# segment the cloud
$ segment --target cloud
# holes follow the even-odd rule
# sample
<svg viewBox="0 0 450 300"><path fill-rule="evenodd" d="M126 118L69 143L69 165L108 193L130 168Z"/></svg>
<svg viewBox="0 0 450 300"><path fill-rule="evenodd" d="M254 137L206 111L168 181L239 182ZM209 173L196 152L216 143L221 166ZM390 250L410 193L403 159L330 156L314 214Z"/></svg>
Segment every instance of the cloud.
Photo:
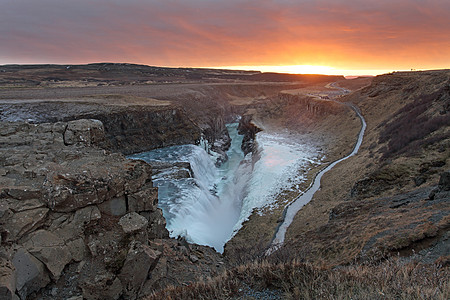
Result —
<svg viewBox="0 0 450 300"><path fill-rule="evenodd" d="M132 62L155 65L178 66L263 65L286 64L320 64L340 67L375 68L385 68L394 64L399 67L413 66L419 68L419 64L430 67L450 67L450 21L450 2L437 0L399 0L383 1L336 0L302 1L278 0L231 0L227 1L209 0L180 1L175 0L157 1L133 0L129 1L93 0L61 1L55 0L0 0L0 63L81 63L101 61Z"/></svg>

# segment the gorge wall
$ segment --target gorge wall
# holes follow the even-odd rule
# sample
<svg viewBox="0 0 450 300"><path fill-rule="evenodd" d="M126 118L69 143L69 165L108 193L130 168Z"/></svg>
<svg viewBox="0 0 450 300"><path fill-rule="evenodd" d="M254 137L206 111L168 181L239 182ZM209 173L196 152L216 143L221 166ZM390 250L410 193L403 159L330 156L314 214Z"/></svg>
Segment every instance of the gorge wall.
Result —
<svg viewBox="0 0 450 300"><path fill-rule="evenodd" d="M168 284L180 284L217 274L223 265L221 257L211 248L187 244L186 242L169 239L161 211L157 206L157 189L153 187L151 177L151 166L141 161L130 161L120 154L110 152L99 147L106 141L103 125L99 120L75 120L77 121L35 124L2 122L0 128L1 159L0 194L0 227L1 231L0 272L0 296L4 299L48 298L63 299L81 296L86 299L136 299Z"/></svg>
<svg viewBox="0 0 450 300"><path fill-rule="evenodd" d="M80 117L87 117L100 120L104 124L105 130L105 135L108 141L108 145L112 151L120 151L121 153L128 154L147 151L157 148L183 144L194 144L199 142L201 135L201 130L195 122L190 119L182 109L178 108L164 108L160 109L141 107L135 108L128 108L126 112L116 112L101 114L94 114Z"/></svg>
<svg viewBox="0 0 450 300"><path fill-rule="evenodd" d="M126 154L146 151L157 148L179 144L195 143L199 141L201 134L201 129L193 120L189 118L185 111L180 107L162 102L164 105L153 105L153 103L141 105L131 102L130 105L117 104L113 102L122 99L120 98L110 99L108 105L103 105L94 101L90 102L62 101L27 101L23 103L7 104L0 105L1 109L0 115L4 121L25 121L35 123L67 121L79 119L93 119L100 120L104 126L106 139L101 147Z"/></svg>

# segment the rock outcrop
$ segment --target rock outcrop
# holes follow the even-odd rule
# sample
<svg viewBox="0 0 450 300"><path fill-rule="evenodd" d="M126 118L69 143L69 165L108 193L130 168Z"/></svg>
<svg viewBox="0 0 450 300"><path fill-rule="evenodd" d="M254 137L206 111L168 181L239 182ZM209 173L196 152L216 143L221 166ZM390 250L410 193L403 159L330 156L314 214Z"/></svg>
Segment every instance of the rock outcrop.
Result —
<svg viewBox="0 0 450 300"><path fill-rule="evenodd" d="M239 122L238 131L239 134L243 135L243 139L241 147L245 155L246 155L254 150L254 142L256 137L256 133L260 132L261 130L260 128L255 125L252 121L252 115L248 114L243 116L242 117Z"/></svg>
<svg viewBox="0 0 450 300"><path fill-rule="evenodd" d="M122 154L113 153L101 148L107 141L103 123L97 120L84 119L64 122L36 124L0 122L0 201L0 229L1 237L0 266L0 295L2 299L23 299L37 297L48 299L65 299L78 296L87 299L136 299L165 284L156 284L155 279L168 283L180 283L195 280L203 276L206 269L215 274L219 271L221 257L210 248L198 246L198 250L190 250L190 245L179 248L177 241L169 239L162 213L157 206L157 188L152 186L152 167L143 161L126 159ZM207 254L199 261L194 262L188 258L193 255L199 256L198 251ZM192 270L187 266L195 264L196 268ZM192 274L186 275L184 270L191 270ZM173 270L168 273L159 273L163 270ZM176 270L183 270L180 278Z"/></svg>
<svg viewBox="0 0 450 300"><path fill-rule="evenodd" d="M0 115L3 120L18 122L29 122L37 124L48 123L56 124L67 123L67 127L64 136L64 144L69 145L81 143L88 145L98 146L116 152L120 152L126 155L134 153L147 151L157 148L181 144L193 144L199 141L202 130L186 113L183 108L171 104L155 105L149 100L150 104L146 105L137 105L132 101L126 106L120 103L120 95L106 103L101 102L97 98L87 103L75 103L61 101L47 102L32 102L9 104L0 103ZM77 122L73 123L69 122L80 119L88 119L93 120L88 128L79 128Z"/></svg>
<svg viewBox="0 0 450 300"><path fill-rule="evenodd" d="M201 130L186 114L182 109L175 107L164 107L160 108L140 106L136 108L128 108L126 113L121 111L119 112L89 115L87 117L94 118L102 121L105 127L105 134L110 146L113 151L119 151L124 154L129 154L147 151L157 148L183 144L193 144L198 143L201 135Z"/></svg>

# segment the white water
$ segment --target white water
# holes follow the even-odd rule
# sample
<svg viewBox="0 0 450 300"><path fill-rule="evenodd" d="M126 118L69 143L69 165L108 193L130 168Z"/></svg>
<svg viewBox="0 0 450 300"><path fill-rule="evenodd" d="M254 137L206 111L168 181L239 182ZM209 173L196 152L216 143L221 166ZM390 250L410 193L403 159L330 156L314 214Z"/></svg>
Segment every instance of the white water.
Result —
<svg viewBox="0 0 450 300"><path fill-rule="evenodd" d="M190 145L174 146L134 155L129 158L142 159L150 163L154 161L189 161L195 178L172 179L167 177L167 173L160 173L152 179L159 190L159 206L163 211L171 237L183 236L190 242L214 247L218 252L223 252L224 245L241 227L243 222L248 219L254 209L272 205L276 196L281 190L295 187L305 180L298 170L303 167L309 162L317 162L318 156L312 147L297 141L287 134L274 135L263 132L257 133L258 156L248 155L244 157L241 147L242 137L237 134L237 124L229 124L228 128L232 142L231 146L227 153L229 160L217 168L214 164L215 158L209 155L201 147Z"/></svg>
<svg viewBox="0 0 450 300"><path fill-rule="evenodd" d="M314 163L318 162L319 154L315 148L308 144L299 141L297 137L292 136L287 133L273 134L262 131L257 134L256 140L258 147L257 154L258 158L252 166L253 169L249 183L247 193L244 198L240 217L234 228L234 234L242 227L242 223L249 218L254 208L270 207L274 205L276 196L283 190L292 189L298 189L299 185L307 179L303 175L300 170L305 168L308 163ZM245 159L252 160L251 156Z"/></svg>
<svg viewBox="0 0 450 300"><path fill-rule="evenodd" d="M367 126L365 120L359 111L358 108L351 104L348 104L357 114L361 121L361 128L358 137L357 141L353 150L350 154L345 157L333 162L328 166L317 174L312 184L305 193L296 198L287 208L284 219L282 223L279 227L268 251L267 252L268 255L280 247L284 242L286 232L288 227L289 227L298 211L306 204L311 200L315 193L320 187L320 182L323 175L330 170L337 164L353 156L358 152L363 140L365 130Z"/></svg>

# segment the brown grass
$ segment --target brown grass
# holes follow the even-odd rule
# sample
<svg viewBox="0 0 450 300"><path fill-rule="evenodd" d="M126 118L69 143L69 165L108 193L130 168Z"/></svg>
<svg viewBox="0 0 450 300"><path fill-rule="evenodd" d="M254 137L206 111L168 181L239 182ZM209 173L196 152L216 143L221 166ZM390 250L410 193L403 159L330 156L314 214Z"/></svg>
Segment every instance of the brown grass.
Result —
<svg viewBox="0 0 450 300"><path fill-rule="evenodd" d="M170 287L145 299L264 299L264 293L278 294L281 299L448 299L450 292L448 268L438 264L426 265L415 262L403 262L395 257L378 264L354 265L333 269L324 269L296 261L287 263L275 264L266 261L244 265L228 270L220 276L204 282L200 282L184 287Z"/></svg>

